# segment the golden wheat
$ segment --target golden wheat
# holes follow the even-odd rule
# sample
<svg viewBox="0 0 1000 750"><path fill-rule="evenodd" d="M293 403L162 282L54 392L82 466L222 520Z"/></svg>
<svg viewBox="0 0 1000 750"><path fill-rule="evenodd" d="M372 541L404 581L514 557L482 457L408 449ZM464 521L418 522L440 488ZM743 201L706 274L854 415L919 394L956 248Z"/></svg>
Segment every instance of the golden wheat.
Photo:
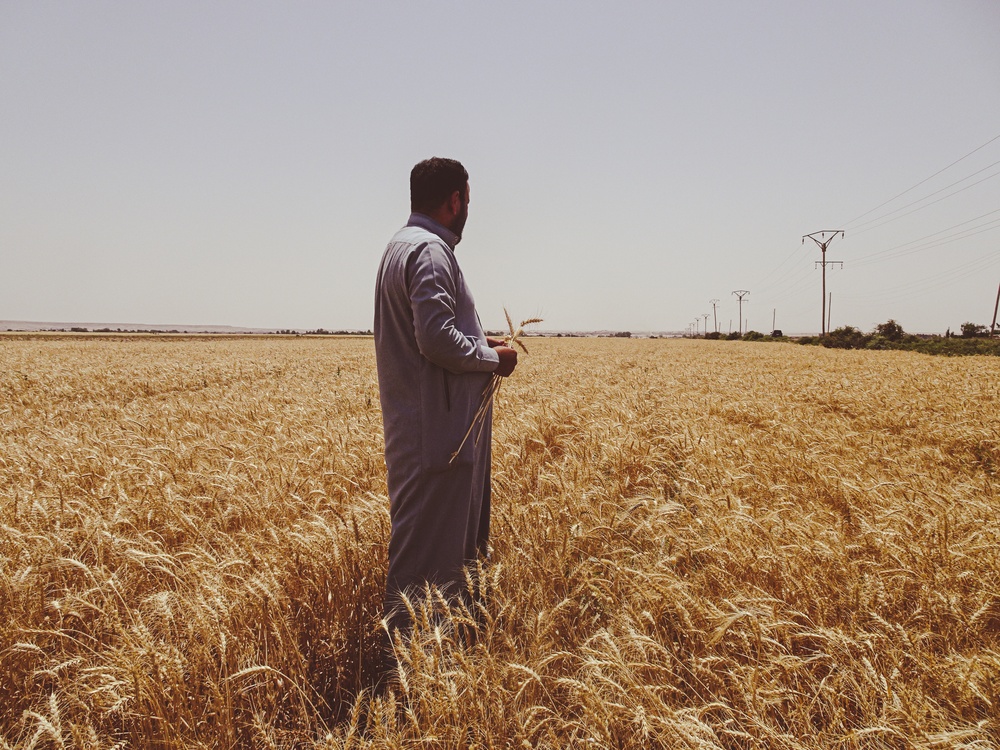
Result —
<svg viewBox="0 0 1000 750"><path fill-rule="evenodd" d="M539 339L502 392L495 422L492 565L478 574L487 599L482 612L453 611L454 623L478 629L474 645L429 618L401 648L400 689L376 700L363 691L376 650L388 531L381 426L371 340L326 338L194 339L0 338L0 747L423 747L986 748L1000 745L1000 518L996 488L1000 454L1000 360L984 358L941 359L903 352L856 352L737 342Z"/></svg>
<svg viewBox="0 0 1000 750"><path fill-rule="evenodd" d="M503 382L503 376L494 374L489 380L483 392L479 406L473 418L469 427L457 449L452 453L449 464L455 460L471 435L475 433L475 441L477 445L480 438L486 422L486 417ZM504 312L509 328L509 335L503 339L506 346L511 347L517 346L527 355L527 349L520 339L525 333L524 326L544 322L541 318L530 318L522 321L516 329L508 311L504 307Z"/></svg>

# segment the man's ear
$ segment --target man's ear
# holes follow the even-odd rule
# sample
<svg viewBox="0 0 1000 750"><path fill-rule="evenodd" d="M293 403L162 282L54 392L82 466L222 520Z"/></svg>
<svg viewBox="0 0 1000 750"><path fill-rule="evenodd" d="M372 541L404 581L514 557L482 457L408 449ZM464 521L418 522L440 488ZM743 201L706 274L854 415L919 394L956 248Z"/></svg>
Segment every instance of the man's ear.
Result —
<svg viewBox="0 0 1000 750"><path fill-rule="evenodd" d="M462 197L461 192L456 190L450 195L449 207L452 213L457 216L460 212L462 207Z"/></svg>

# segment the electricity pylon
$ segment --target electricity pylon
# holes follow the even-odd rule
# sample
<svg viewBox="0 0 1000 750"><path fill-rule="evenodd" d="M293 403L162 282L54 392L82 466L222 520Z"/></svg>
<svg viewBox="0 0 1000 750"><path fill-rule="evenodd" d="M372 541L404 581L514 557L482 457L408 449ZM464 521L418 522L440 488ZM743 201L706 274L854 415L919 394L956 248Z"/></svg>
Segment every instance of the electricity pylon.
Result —
<svg viewBox="0 0 1000 750"><path fill-rule="evenodd" d="M802 238L802 244L806 238L812 239L820 248L822 255L822 260L815 263L822 267L822 306L821 329L821 336L825 336L827 332L827 321L826 306L827 302L826 285L826 267L828 264L833 265L839 265L843 267L843 261L826 261L825 254L828 246L837 236L844 237L844 230L825 230L805 235ZM831 235L829 239L825 239L827 234ZM820 235L818 239L816 235Z"/></svg>
<svg viewBox="0 0 1000 750"><path fill-rule="evenodd" d="M743 330L742 304L744 297L748 296L750 292L747 290L736 290L731 293L738 296L739 304L739 313L740 333L742 336Z"/></svg>

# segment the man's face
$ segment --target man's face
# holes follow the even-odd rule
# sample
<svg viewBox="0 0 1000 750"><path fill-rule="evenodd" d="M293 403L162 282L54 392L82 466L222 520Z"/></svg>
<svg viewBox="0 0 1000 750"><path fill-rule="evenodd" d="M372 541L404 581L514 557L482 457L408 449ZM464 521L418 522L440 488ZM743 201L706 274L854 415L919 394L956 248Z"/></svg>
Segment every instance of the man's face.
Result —
<svg viewBox="0 0 1000 750"><path fill-rule="evenodd" d="M465 196L459 196L460 208L449 229L461 239L468 216L468 208L470 197L470 190L468 182L465 188Z"/></svg>

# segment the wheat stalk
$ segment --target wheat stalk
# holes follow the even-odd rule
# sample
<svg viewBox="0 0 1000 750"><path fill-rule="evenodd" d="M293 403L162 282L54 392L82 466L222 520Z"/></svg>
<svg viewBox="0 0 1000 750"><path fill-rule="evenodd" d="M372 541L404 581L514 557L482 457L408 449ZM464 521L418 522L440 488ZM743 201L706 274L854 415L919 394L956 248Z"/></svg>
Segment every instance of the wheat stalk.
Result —
<svg viewBox="0 0 1000 750"><path fill-rule="evenodd" d="M374 350L370 338L121 337L0 337L0 750L66 746L382 748L465 747L496 737L516 747L812 747L818 750L905 745L980 748L997 746L1000 499L1000 358L933 358L910 351L851 351L735 342L713 350L680 340L533 338L530 377L509 378L494 435L494 490L502 493L491 563L465 578L470 597L444 614L440 597L429 597L409 643L397 642L399 683L379 697L366 690L368 665L379 659L389 524ZM706 401L700 382L713 372L713 395Z"/></svg>
<svg viewBox="0 0 1000 750"><path fill-rule="evenodd" d="M450 464L456 459L470 436L475 431L474 444L478 444L485 424L485 418L502 383L504 378L494 373L484 389L480 404L467 431L458 447L452 454L448 464ZM518 346L526 355L529 351L520 340L524 333L525 326L540 323L543 319L537 317L525 319L515 328L513 320L505 307L504 312L508 324L509 334L504 339L505 345L511 347Z"/></svg>

